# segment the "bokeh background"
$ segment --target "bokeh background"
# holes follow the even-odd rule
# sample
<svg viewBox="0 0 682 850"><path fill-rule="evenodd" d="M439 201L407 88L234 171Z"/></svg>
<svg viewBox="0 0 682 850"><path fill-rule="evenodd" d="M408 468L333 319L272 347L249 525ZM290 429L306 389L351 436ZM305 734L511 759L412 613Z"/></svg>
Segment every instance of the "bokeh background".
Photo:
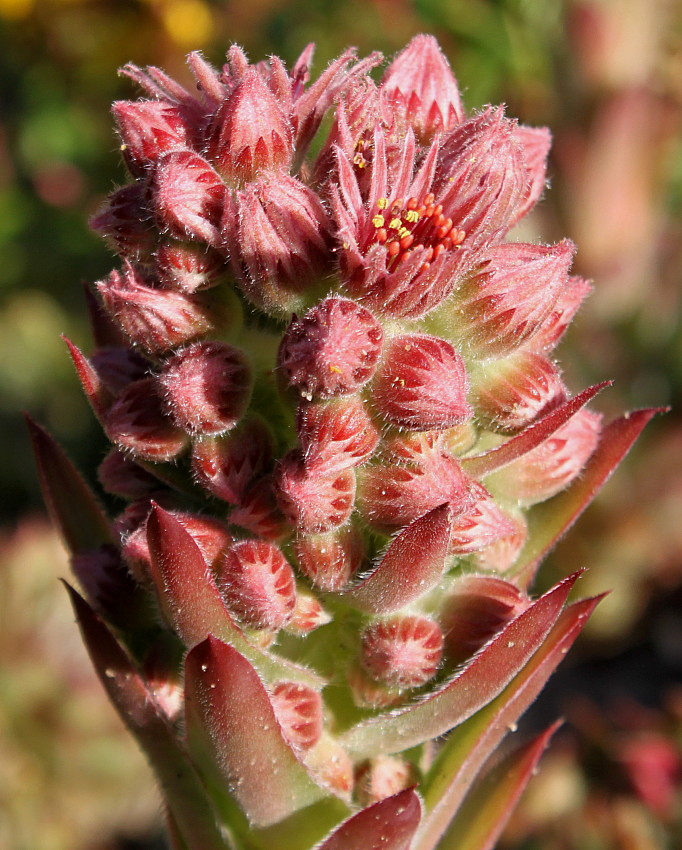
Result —
<svg viewBox="0 0 682 850"><path fill-rule="evenodd" d="M607 415L642 406L671 406L671 412L657 419L582 521L550 558L540 577L545 585L580 566L589 566L584 593L614 589L526 722L561 714L567 719L501 845L508 850L673 850L682 846L682 128L682 3L678 0L0 0L0 752L0 847L10 850L126 850L165 847L159 832L160 803L141 757L128 740L90 672L57 577L69 575L66 557L44 517L20 410L48 426L84 470L93 470L105 445L76 383L60 333L89 348L81 284L106 275L113 261L104 245L87 229L87 219L123 176L107 104L134 94L131 83L115 73L123 63L156 64L187 81L183 56L196 48L217 64L231 42L241 43L254 60L275 52L291 63L309 40L317 42L316 71L349 44L393 54L418 32L433 32L452 62L469 109L503 101L524 123L549 125L554 132L550 191L517 238L550 241L569 235L579 246L576 271L594 280L594 291L558 354L574 390L611 376L616 382L595 405Z"/></svg>

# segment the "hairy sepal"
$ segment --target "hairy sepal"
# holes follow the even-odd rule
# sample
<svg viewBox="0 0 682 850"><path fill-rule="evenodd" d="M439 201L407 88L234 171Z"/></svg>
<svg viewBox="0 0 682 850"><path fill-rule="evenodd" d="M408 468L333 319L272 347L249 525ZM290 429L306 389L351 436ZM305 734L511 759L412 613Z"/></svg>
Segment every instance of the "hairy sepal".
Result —
<svg viewBox="0 0 682 850"><path fill-rule="evenodd" d="M418 837L412 850L433 850L456 813L481 768L498 746L507 733L514 729L519 718L534 701L555 669L563 659L601 598L597 597L573 603L562 612L555 625L530 661L495 699L451 733L438 755L422 785L426 811Z"/></svg>
<svg viewBox="0 0 682 850"><path fill-rule="evenodd" d="M165 717L155 698L111 633L86 602L70 587L66 584L84 642L98 676L110 699L127 727L137 740L155 770L165 796L175 826L186 850L229 850L219 831L215 817L199 780L171 725Z"/></svg>
<svg viewBox="0 0 682 850"><path fill-rule="evenodd" d="M147 521L147 537L151 558L151 571L166 619L188 649L201 642L211 634L224 641L245 656L268 682L284 679L303 683L319 690L323 683L319 677L306 669L283 659L279 659L250 644L226 607L216 585L215 580L193 538L175 517L155 504Z"/></svg>
<svg viewBox="0 0 682 850"><path fill-rule="evenodd" d="M441 688L421 701L389 716L374 718L360 723L350 729L339 740L356 758L398 752L442 735L467 720L498 696L531 659L555 624L571 590L581 572L577 572L565 579L533 603L494 637L463 669Z"/></svg>
<svg viewBox="0 0 682 850"><path fill-rule="evenodd" d="M314 850L389 850L409 850L412 838L419 824L422 809L420 800L414 789L409 788L362 810L346 821Z"/></svg>

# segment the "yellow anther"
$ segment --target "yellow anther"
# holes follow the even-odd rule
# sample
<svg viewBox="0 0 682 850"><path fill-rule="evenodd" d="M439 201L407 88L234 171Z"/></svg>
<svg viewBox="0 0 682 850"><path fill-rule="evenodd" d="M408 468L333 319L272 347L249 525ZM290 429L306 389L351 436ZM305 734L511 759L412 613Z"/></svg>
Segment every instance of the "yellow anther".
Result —
<svg viewBox="0 0 682 850"><path fill-rule="evenodd" d="M372 223L376 228L380 228L384 226L385 220L383 216L377 213L372 219Z"/></svg>
<svg viewBox="0 0 682 850"><path fill-rule="evenodd" d="M400 218L396 217L389 222L389 228L393 229L397 229L401 227L402 225L402 221Z"/></svg>
<svg viewBox="0 0 682 850"><path fill-rule="evenodd" d="M364 157L361 153L357 153L353 159L354 164L360 168L366 167L366 161Z"/></svg>
<svg viewBox="0 0 682 850"><path fill-rule="evenodd" d="M414 222L418 221L419 217L419 212L416 210L408 210L404 216L406 220L410 222Z"/></svg>
<svg viewBox="0 0 682 850"><path fill-rule="evenodd" d="M339 375L342 371L340 368L332 364L329 364L329 368L328 366L330 372L339 373Z"/></svg>
<svg viewBox="0 0 682 850"><path fill-rule="evenodd" d="M410 235L411 231L407 228L406 227L402 227L398 232L398 237L403 238L406 236Z"/></svg>
<svg viewBox="0 0 682 850"><path fill-rule="evenodd" d="M388 199L384 197L377 199L377 205L378 209L386 209L388 206Z"/></svg>

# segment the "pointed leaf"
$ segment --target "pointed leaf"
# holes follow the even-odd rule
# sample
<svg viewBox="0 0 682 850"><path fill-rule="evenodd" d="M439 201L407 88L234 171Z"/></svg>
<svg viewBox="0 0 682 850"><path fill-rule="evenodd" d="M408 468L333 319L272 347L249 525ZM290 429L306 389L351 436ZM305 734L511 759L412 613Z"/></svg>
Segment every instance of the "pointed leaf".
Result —
<svg viewBox="0 0 682 850"><path fill-rule="evenodd" d="M524 585L530 583L537 567L549 551L574 523L594 498L627 453L647 423L659 412L664 412L663 408L641 410L626 414L610 423L603 431L597 448L580 476L568 489L529 512L529 533L527 542L517 562L506 575L522 577Z"/></svg>
<svg viewBox="0 0 682 850"><path fill-rule="evenodd" d="M438 846L439 850L492 850L535 770L539 761L551 738L561 722L557 722L531 741L513 752L491 770L475 787Z"/></svg>
<svg viewBox="0 0 682 850"><path fill-rule="evenodd" d="M98 420L102 421L108 408L114 400L110 391L105 387L100 378L88 359L84 356L80 349L66 337L61 335L67 346L83 390Z"/></svg>
<svg viewBox="0 0 682 850"><path fill-rule="evenodd" d="M422 785L426 812L413 850L433 850L461 803L482 766L509 731L513 730L519 718L537 696L554 670L565 656L601 597L579 601L567 607L542 645L529 662L499 696L449 735Z"/></svg>
<svg viewBox="0 0 682 850"><path fill-rule="evenodd" d="M410 788L366 808L354 815L339 827L316 850L409 850L412 838L418 826L421 815L421 803L415 791Z"/></svg>
<svg viewBox="0 0 682 850"><path fill-rule="evenodd" d="M44 500L53 523L59 530L67 547L74 556L113 542L110 525L94 494L61 448L46 430L36 424L30 417L25 416L32 441Z"/></svg>
<svg viewBox="0 0 682 850"><path fill-rule="evenodd" d="M445 503L414 521L399 533L390 544L379 565L371 575L344 597L362 610L377 614L384 614L399 610L431 589L440 581L445 567L445 560L448 553L452 520L450 505Z"/></svg>
<svg viewBox="0 0 682 850"><path fill-rule="evenodd" d="M256 827L267 827L322 798L326 792L315 783L284 737L268 695L254 667L236 650L211 635L192 649L186 658L185 671L186 717L188 739L192 752L203 758L207 753L251 824Z"/></svg>
<svg viewBox="0 0 682 850"><path fill-rule="evenodd" d="M187 850L228 850L216 823L215 816L205 796L199 780L177 739L171 724L167 721L154 696L102 621L98 618L87 603L70 587L66 584L85 645L98 676L115 708L145 753L159 778L175 824L183 839Z"/></svg>
<svg viewBox="0 0 682 850"><path fill-rule="evenodd" d="M556 622L569 593L580 573L576 573L563 581L531 605L496 635L474 658L469 664L443 687L420 702L388 716L373 718L352 727L341 737L340 741L354 756L363 757L401 751L443 734L469 718L497 696L526 664L538 649Z"/></svg>
<svg viewBox="0 0 682 850"><path fill-rule="evenodd" d="M268 682L283 679L300 682L319 689L324 683L319 677L306 669L284 659L279 659L249 643L227 608L218 590L214 578L193 538L175 517L155 504L147 521L147 537L151 558L151 572L166 618L186 646L191 648L212 634L231 645L245 656Z"/></svg>
<svg viewBox="0 0 682 850"><path fill-rule="evenodd" d="M472 477L481 478L506 466L529 452L547 439L561 427L599 392L604 388L611 385L612 381L606 381L586 389L577 396L561 405L545 416L532 424L506 442L482 454L461 459L461 466Z"/></svg>

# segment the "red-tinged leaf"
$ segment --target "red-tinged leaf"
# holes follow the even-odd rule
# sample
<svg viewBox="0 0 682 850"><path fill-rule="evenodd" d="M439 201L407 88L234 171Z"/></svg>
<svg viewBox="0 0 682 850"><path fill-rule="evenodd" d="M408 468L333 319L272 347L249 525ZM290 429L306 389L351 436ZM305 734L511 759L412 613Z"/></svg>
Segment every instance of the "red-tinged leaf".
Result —
<svg viewBox="0 0 682 850"><path fill-rule="evenodd" d="M166 618L185 645L190 648L203 641L211 634L228 643L245 656L268 682L284 679L303 683L318 689L324 684L320 678L304 668L274 656L250 644L228 610L218 590L214 578L193 538L175 517L155 504L147 521L147 537L151 560L151 572Z"/></svg>
<svg viewBox="0 0 682 850"><path fill-rule="evenodd" d="M587 389L555 409L506 442L482 454L461 459L462 468L472 477L481 478L506 466L538 446L552 435L604 388L611 385L612 381L605 381Z"/></svg>
<svg viewBox="0 0 682 850"><path fill-rule="evenodd" d="M409 788L383 800L358 812L334 831L316 850L409 850L412 838L419 824L421 816L421 804L419 798L413 789Z"/></svg>
<svg viewBox="0 0 682 850"><path fill-rule="evenodd" d="M205 767L210 775L215 768L253 827L267 827L314 803L325 795L324 789L317 785L285 739L266 690L255 669L244 656L227 644L210 635L190 651L186 659L185 672L186 719L189 746L203 767L208 756L210 766Z"/></svg>
<svg viewBox="0 0 682 850"><path fill-rule="evenodd" d="M474 659L444 686L421 701L389 716L369 719L349 729L339 740L357 758L401 751L444 734L469 718L499 695L536 652L556 622L571 590L580 573L575 573L533 603L495 636Z"/></svg>
<svg viewBox="0 0 682 850"><path fill-rule="evenodd" d="M566 608L542 645L527 664L500 695L450 734L422 784L426 812L413 850L433 850L446 830L481 768L508 732L514 729L519 718L533 702L554 670L565 656L601 597L579 601Z"/></svg>
<svg viewBox="0 0 682 850"><path fill-rule="evenodd" d="M431 589L440 581L444 570L446 557L448 553L452 520L450 506L446 503L415 520L398 534L392 541L375 571L345 596L361 610L376 614L385 614L399 610Z"/></svg>
<svg viewBox="0 0 682 850"><path fill-rule="evenodd" d="M439 850L492 850L532 776L543 753L561 722L557 722L535 738L509 755L485 775L476 785L467 798L466 805L462 808L439 844Z"/></svg>
<svg viewBox="0 0 682 850"><path fill-rule="evenodd" d="M26 416L41 484L42 493L52 521L61 534L68 549L74 555L84 553L113 542L113 538L108 520L93 493L65 453L48 432Z"/></svg>
<svg viewBox="0 0 682 850"><path fill-rule="evenodd" d="M530 583L539 564L551 549L568 530L592 501L630 449L645 426L657 413L664 412L664 408L637 410L613 421L603 430L598 446L580 476L568 489L548 501L537 506L528 513L529 534L526 544L517 562L507 576L520 578L525 586Z"/></svg>
<svg viewBox="0 0 682 850"><path fill-rule="evenodd" d="M100 422L113 401L113 397L110 391L105 387L100 378L88 359L84 356L80 349L66 337L61 335L67 346L83 390L95 414Z"/></svg>
<svg viewBox="0 0 682 850"><path fill-rule="evenodd" d="M174 822L187 850L230 850L221 835L212 810L199 780L175 734L173 727L167 720L153 695L111 633L86 602L66 584L85 645L98 676L123 721L137 740L157 774Z"/></svg>

